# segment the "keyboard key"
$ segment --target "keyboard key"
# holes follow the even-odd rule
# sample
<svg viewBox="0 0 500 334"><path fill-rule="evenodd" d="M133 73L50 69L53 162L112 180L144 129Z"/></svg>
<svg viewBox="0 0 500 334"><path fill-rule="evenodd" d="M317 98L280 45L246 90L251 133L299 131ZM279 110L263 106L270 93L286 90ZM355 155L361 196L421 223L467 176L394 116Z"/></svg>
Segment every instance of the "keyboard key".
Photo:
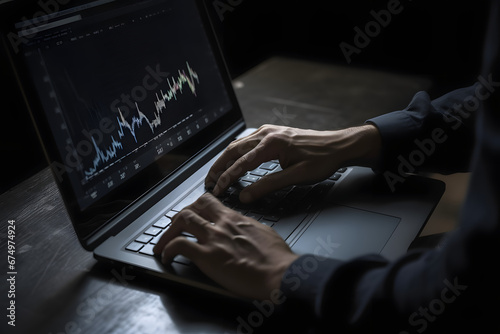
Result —
<svg viewBox="0 0 500 334"><path fill-rule="evenodd" d="M155 227L163 229L167 227L171 222L171 219L165 216L152 225Z"/></svg>
<svg viewBox="0 0 500 334"><path fill-rule="evenodd" d="M242 203L238 201L234 207L233 208L233 209L237 209L244 210L247 212L254 209L254 204L252 203Z"/></svg>
<svg viewBox="0 0 500 334"><path fill-rule="evenodd" d="M249 212L244 215L255 220L260 221L258 220L262 219L262 215L259 214L254 212Z"/></svg>
<svg viewBox="0 0 500 334"><path fill-rule="evenodd" d="M149 255L153 256L154 254L153 250L154 246L155 245L149 244L147 245L145 245L139 252L139 253L147 255Z"/></svg>
<svg viewBox="0 0 500 334"><path fill-rule="evenodd" d="M234 209L239 203L239 202L234 200L230 198L224 198L226 199L222 199L221 201L224 205L225 206L231 209Z"/></svg>
<svg viewBox="0 0 500 334"><path fill-rule="evenodd" d="M173 261L179 263L187 265L193 265L192 261L186 257L182 255L177 255L174 259ZM194 237L187 237L185 238L192 242L197 242L197 239Z"/></svg>
<svg viewBox="0 0 500 334"><path fill-rule="evenodd" d="M293 202L297 202L299 201L306 196L306 195L310 190L313 187L309 186L302 186L300 187L296 187L294 188L287 194L286 199L287 199Z"/></svg>
<svg viewBox="0 0 500 334"><path fill-rule="evenodd" d="M163 234L164 233L160 233L160 234L153 238L150 242L150 244L155 245L158 243L161 238Z"/></svg>
<svg viewBox="0 0 500 334"><path fill-rule="evenodd" d="M195 239L193 240L197 241L194 236L194 235L191 234L187 232L183 232L180 234L188 239Z"/></svg>
<svg viewBox="0 0 500 334"><path fill-rule="evenodd" d="M197 243L199 241L192 235L187 235L185 236L187 240L188 239L189 241Z"/></svg>
<svg viewBox="0 0 500 334"><path fill-rule="evenodd" d="M339 173L343 173L347 171L347 168L343 167L344 168L340 168L337 172Z"/></svg>
<svg viewBox="0 0 500 334"><path fill-rule="evenodd" d="M267 215L263 217L263 221L265 221L278 222L280 219L281 218L277 215Z"/></svg>
<svg viewBox="0 0 500 334"><path fill-rule="evenodd" d="M342 175L338 173L336 173L328 179L331 179L329 180L335 181L339 180Z"/></svg>
<svg viewBox="0 0 500 334"><path fill-rule="evenodd" d="M257 182L260 178L260 177L252 175L247 175L243 177L239 180L246 182L253 183Z"/></svg>
<svg viewBox="0 0 500 334"><path fill-rule="evenodd" d="M261 221L262 224L270 227L273 227L274 223L272 222L265 221Z"/></svg>
<svg viewBox="0 0 500 334"><path fill-rule="evenodd" d="M234 194L235 196L233 197L237 197L238 195L238 189L236 187L232 186L230 186L226 191L219 196L219 198L230 198Z"/></svg>
<svg viewBox="0 0 500 334"><path fill-rule="evenodd" d="M294 211L301 210L302 206L306 203L302 200L309 191L311 187L309 186L305 186L303 187L294 187L279 204L279 208L285 211Z"/></svg>
<svg viewBox="0 0 500 334"><path fill-rule="evenodd" d="M237 189L243 189L252 184L253 183L243 181L241 180L237 181L234 185Z"/></svg>
<svg viewBox="0 0 500 334"><path fill-rule="evenodd" d="M154 227L150 227L149 229L144 232L144 234L146 234L152 236L156 236L162 232L162 229Z"/></svg>
<svg viewBox="0 0 500 334"><path fill-rule="evenodd" d="M164 215L167 217L172 219L178 212L176 211L170 210L172 211L170 211L166 214Z"/></svg>
<svg viewBox="0 0 500 334"><path fill-rule="evenodd" d="M257 169L252 171L251 170L250 174L256 176L262 177L268 174L268 171L264 170Z"/></svg>
<svg viewBox="0 0 500 334"><path fill-rule="evenodd" d="M182 255L177 255L174 259L173 261L179 263L187 265L193 265L193 264L190 259Z"/></svg>
<svg viewBox="0 0 500 334"><path fill-rule="evenodd" d="M229 195L237 191L237 188L236 188L232 186L230 186L226 191Z"/></svg>
<svg viewBox="0 0 500 334"><path fill-rule="evenodd" d="M150 242L153 238L154 237L144 234L142 235L135 240L137 242L146 244Z"/></svg>
<svg viewBox="0 0 500 334"><path fill-rule="evenodd" d="M330 190L335 184L335 182L330 180L326 180L322 182L317 184L313 187L308 195L311 199L311 200L318 201L324 198L324 197Z"/></svg>
<svg viewBox="0 0 500 334"><path fill-rule="evenodd" d="M272 171L278 167L278 164L274 162L268 162L264 163L258 168L270 171Z"/></svg>
<svg viewBox="0 0 500 334"><path fill-rule="evenodd" d="M315 208L317 204L321 202L326 196L330 190L335 184L335 182L330 180L326 180L322 182L315 185L308 194L308 201L311 205L310 206L306 208L301 208L304 210L308 210L311 208Z"/></svg>
<svg viewBox="0 0 500 334"><path fill-rule="evenodd" d="M135 252L139 251L144 245L140 243L136 242L133 242L126 247L127 250Z"/></svg>
<svg viewBox="0 0 500 334"><path fill-rule="evenodd" d="M264 215L272 211L275 206L277 205L279 201L273 198L268 198L266 197L254 203L253 207L251 208L254 213L258 213L262 215Z"/></svg>

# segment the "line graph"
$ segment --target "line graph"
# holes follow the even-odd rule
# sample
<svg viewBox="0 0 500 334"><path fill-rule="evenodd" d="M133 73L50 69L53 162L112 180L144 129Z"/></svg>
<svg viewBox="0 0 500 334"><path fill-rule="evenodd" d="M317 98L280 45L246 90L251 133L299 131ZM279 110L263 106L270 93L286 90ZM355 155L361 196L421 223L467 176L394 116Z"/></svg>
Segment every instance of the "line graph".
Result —
<svg viewBox="0 0 500 334"><path fill-rule="evenodd" d="M96 143L93 137L92 140L94 147L96 151L96 156L93 161L93 167L84 173L88 176L95 174L99 165L103 162L107 162L112 159L117 157L117 149L123 149L122 143L115 140L113 136L111 136L112 142L109 148L104 151L101 150Z"/></svg>
<svg viewBox="0 0 500 334"><path fill-rule="evenodd" d="M188 62L186 62L187 70L178 70L178 76L167 79L168 89L163 92L163 89L156 93L156 100L154 104L153 118L149 118L146 114L141 111L137 102L135 102L135 107L137 114L133 116L129 122L118 107L119 116L116 116L118 141L112 134L107 142L111 142L107 148L101 149L92 136L93 145L96 153L91 163L91 167L84 171L85 177L88 180L98 173L99 170L103 169L102 165L109 162L110 160L118 158L118 150L125 150L123 141L127 134L131 135L135 143L139 143L137 136L137 130L147 125L154 136L155 130L162 125L162 115L168 106L168 102L178 99L178 94L184 94L186 85L194 97L197 97L196 86L200 81L198 73L192 69ZM125 157L129 152L124 152ZM134 147L130 152L138 148Z"/></svg>
<svg viewBox="0 0 500 334"><path fill-rule="evenodd" d="M118 109L119 113L119 117L117 117L117 121L119 126L118 134L120 139L124 137L125 135L124 129L128 129L130 133L133 137L137 144L136 128L140 128L145 121L149 126L153 134L155 128L161 125L161 120L159 112L154 114L155 117L150 121L147 116L141 112L137 103L137 101L135 104L138 116L133 116L130 123L126 120L121 111L119 107Z"/></svg>
<svg viewBox="0 0 500 334"><path fill-rule="evenodd" d="M159 97L156 93L157 101L155 102L156 112L157 114L161 113L163 109L166 109L166 103L173 99L177 99L177 92L183 93L183 88L185 84L188 84L190 90L196 97L196 89L195 85L194 80L199 84L199 78L197 73L192 70L188 62L186 62L187 67L189 76L183 71L178 71L179 75L177 80L170 82L170 79L166 79L169 86L169 90L164 94L162 90Z"/></svg>

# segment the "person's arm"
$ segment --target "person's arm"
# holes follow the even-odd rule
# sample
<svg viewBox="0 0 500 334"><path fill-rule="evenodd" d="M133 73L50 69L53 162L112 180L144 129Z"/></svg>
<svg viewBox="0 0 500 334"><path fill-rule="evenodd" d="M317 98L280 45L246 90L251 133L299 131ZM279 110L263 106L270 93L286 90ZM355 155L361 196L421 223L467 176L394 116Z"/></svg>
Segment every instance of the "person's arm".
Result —
<svg viewBox="0 0 500 334"><path fill-rule="evenodd" d="M485 111L479 115L470 185L458 229L449 235L441 249L412 251L392 263L377 255L366 256L347 262L331 259L317 260L311 255L305 255L294 261L283 277L281 288L287 301L286 306L289 312L310 315L309 319L324 328L350 332L419 333L444 333L467 332L487 332L496 327L496 316L500 310L500 305L496 302L500 297L500 291L496 288L497 274L496 258L500 251L500 158L500 75L491 77L496 89L485 102Z"/></svg>
<svg viewBox="0 0 500 334"><path fill-rule="evenodd" d="M245 202L251 202L258 199L267 194L293 184L312 184L326 179L341 167L354 165L372 167L376 166L380 153L380 136L375 126L367 124L362 126L349 128L336 131L316 131L269 125L263 126L251 135L233 142L228 147L214 164L208 174L205 181L208 188L213 187L213 194L217 196L248 171L256 168L263 163L274 159L278 160L283 170L263 177L257 182L245 188L240 195L240 201Z"/></svg>
<svg viewBox="0 0 500 334"><path fill-rule="evenodd" d="M474 91L474 97L481 99L484 106L479 113L475 133L475 146L471 167L472 173L466 201L459 222L459 228L448 237L440 249L412 252L391 263L378 256L365 256L352 261L344 262L330 259L318 262L313 271L307 255L296 260L284 275L281 288L287 300L288 311L311 315L312 321L331 331L401 333L436 333L485 332L498 331L497 316L500 310L499 303L500 291L497 287L497 256L500 252L500 158L500 63L499 44L500 38L500 2L493 2L489 39L486 50L481 90ZM297 276L302 272L308 275Z"/></svg>
<svg viewBox="0 0 500 334"><path fill-rule="evenodd" d="M338 168L355 165L369 167L384 173L390 188L403 181L407 174L422 171L449 173L469 170L470 157L474 143L473 130L478 107L488 90L477 83L470 87L456 90L432 101L426 92L418 92L407 108L370 119L366 125L335 131L315 131L268 125L262 127L250 136L234 141L214 164L208 174L205 182L208 187L213 187L213 194L218 196L242 175L263 163L275 159L279 161L283 171L266 176L242 191L240 197L241 202L251 202L271 192L293 184L313 183L323 180L333 174Z"/></svg>
<svg viewBox="0 0 500 334"><path fill-rule="evenodd" d="M376 169L380 171L390 171L399 176L404 173L410 173L423 171L436 172L446 174L458 172L465 172L470 170L470 160L474 145L474 129L477 112L485 98L489 93L490 87L485 87L481 77L479 82L469 87L458 89L434 100L425 92L417 93L407 108L370 119L367 123L374 124L379 130L381 136L382 148L380 163Z"/></svg>

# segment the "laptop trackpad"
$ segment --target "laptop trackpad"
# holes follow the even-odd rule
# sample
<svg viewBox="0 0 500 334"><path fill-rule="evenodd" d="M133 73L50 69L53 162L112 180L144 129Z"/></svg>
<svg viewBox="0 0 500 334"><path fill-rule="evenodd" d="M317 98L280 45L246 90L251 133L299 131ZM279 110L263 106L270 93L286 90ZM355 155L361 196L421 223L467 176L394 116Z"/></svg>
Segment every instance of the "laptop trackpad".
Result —
<svg viewBox="0 0 500 334"><path fill-rule="evenodd" d="M292 247L293 251L299 254L314 254L344 260L369 253L380 253L399 223L400 218L385 215L348 207L344 206L335 206L324 209L307 228Z"/></svg>

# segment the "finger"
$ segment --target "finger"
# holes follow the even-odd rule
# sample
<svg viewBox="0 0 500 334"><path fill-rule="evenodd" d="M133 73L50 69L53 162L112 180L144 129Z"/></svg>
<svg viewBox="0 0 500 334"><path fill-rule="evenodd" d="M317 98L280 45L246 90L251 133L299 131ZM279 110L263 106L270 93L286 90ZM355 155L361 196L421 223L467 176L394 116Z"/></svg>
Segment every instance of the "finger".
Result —
<svg viewBox="0 0 500 334"><path fill-rule="evenodd" d="M205 247L197 242L190 241L183 237L177 237L168 244L163 247L161 251L161 263L166 264L172 262L177 255L181 255L186 257L192 261L196 264L203 256Z"/></svg>
<svg viewBox="0 0 500 334"><path fill-rule="evenodd" d="M267 145L263 140L252 150L248 152L240 158L224 172L222 174L217 181L213 191L214 195L218 196L226 190L229 186L235 182L248 171L255 169L263 163L275 159L279 159L279 151L276 147Z"/></svg>
<svg viewBox="0 0 500 334"><path fill-rule="evenodd" d="M213 190L214 195L218 196L224 192L229 186L235 182L249 170L251 170L259 166L264 160L260 159L256 156L256 152L252 151L241 157L233 164L226 169L220 176L217 181Z"/></svg>
<svg viewBox="0 0 500 334"><path fill-rule="evenodd" d="M207 229L210 228L210 223L188 208L178 214L173 218L171 226L165 231L153 250L154 254L159 254L166 245L174 239L180 236L184 232L194 235L200 243L206 242L208 231Z"/></svg>
<svg viewBox="0 0 500 334"><path fill-rule="evenodd" d="M235 163L236 161L259 145L261 141L269 131L268 127L263 126L248 136L233 141L212 166L205 180L205 184L207 188L215 187L223 173ZM219 189L227 188L219 185Z"/></svg>
<svg viewBox="0 0 500 334"><path fill-rule="evenodd" d="M263 197L268 194L286 187L292 185L304 183L308 180L306 168L300 163L291 166L281 171L264 176L260 180L245 188L241 191L239 199L243 203L251 203Z"/></svg>
<svg viewBox="0 0 500 334"><path fill-rule="evenodd" d="M219 201L220 200L209 193L206 193L188 208L195 212L204 219L211 222L211 224L216 225L221 228L219 231L223 230L233 235L238 235L242 232L239 225L242 223L247 223L250 218L244 217L239 213L227 207Z"/></svg>
<svg viewBox="0 0 500 334"><path fill-rule="evenodd" d="M195 202L188 207L189 210L191 210L201 218L207 221L212 222L216 224L223 218L229 218L238 213L233 211L228 208L223 204L213 195L209 193L205 193Z"/></svg>
<svg viewBox="0 0 500 334"><path fill-rule="evenodd" d="M228 147L216 161L212 166L206 177L205 182L206 187L214 187L223 172L227 170L235 161L248 152L254 148L257 144L257 142L252 141L252 137L246 137L235 141L231 143Z"/></svg>

